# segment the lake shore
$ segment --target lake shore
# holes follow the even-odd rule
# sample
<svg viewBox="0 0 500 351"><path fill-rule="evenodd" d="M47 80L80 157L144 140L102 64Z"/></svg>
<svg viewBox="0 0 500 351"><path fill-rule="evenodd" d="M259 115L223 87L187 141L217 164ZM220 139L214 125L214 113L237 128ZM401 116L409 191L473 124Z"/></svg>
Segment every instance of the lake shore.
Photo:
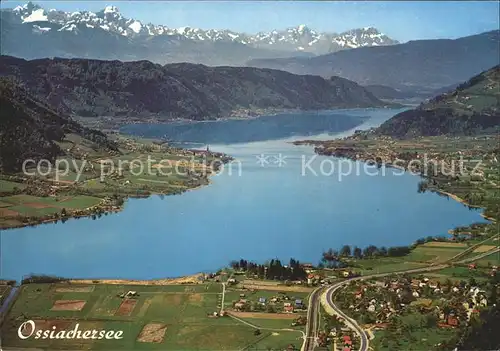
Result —
<svg viewBox="0 0 500 351"><path fill-rule="evenodd" d="M486 187L490 188L493 193L500 185L487 179L486 175L494 171L495 167L494 149L496 136L485 136L480 144L473 151L463 152L477 142L476 138L468 137L462 137L461 141L453 140L454 148L450 149L450 141L446 136L400 140L384 136L374 136L371 131L364 131L339 139L324 141L310 140L294 141L293 145L312 145L316 154L364 162L380 167L386 167L399 169L421 177L423 180L419 186L419 192L430 191L449 198L470 208L483 209L482 217L493 222L497 221L498 214L493 209L488 212L489 204L479 200L475 203L471 194ZM464 156L470 159L480 160L479 165L464 165ZM470 182L467 188L459 184L462 178L468 179L475 176L475 182ZM454 158L460 158L460 173L465 170L467 174L458 174ZM425 150L417 153L414 149ZM430 166L435 167L429 172Z"/></svg>
<svg viewBox="0 0 500 351"><path fill-rule="evenodd" d="M90 128L99 129L108 132L118 133L121 127L134 124L181 124L206 123L239 120L250 120L268 116L275 116L283 114L308 113L318 113L328 111L341 111L347 109L367 109L376 107L358 106L339 106L323 110L305 110L289 108L246 109L237 110L233 111L222 117L216 117L209 119L201 120L197 120L182 118L165 119L160 116L136 117L120 117L116 116L112 117L75 117L78 122ZM388 103L386 106L376 108L393 109L401 108L407 105Z"/></svg>
<svg viewBox="0 0 500 351"><path fill-rule="evenodd" d="M205 274L201 273L190 275L171 278L159 279L144 280L124 279L70 279L64 282L71 284L79 284L83 285L100 284L125 285L150 285L161 286L168 285L191 284L198 284L202 283L204 278Z"/></svg>
<svg viewBox="0 0 500 351"><path fill-rule="evenodd" d="M150 178L151 174L134 176L129 174L124 176L120 167L119 174L108 174L103 178L103 170L100 179L96 173L87 172L85 180L62 180L37 177L31 177L20 174L10 175L0 174L0 185L7 189L0 193L0 229L4 230L66 221L72 219L91 217L95 219L102 216L122 211L125 205L125 201L130 198L147 198L154 195L162 196L171 195L178 195L210 184L210 177L216 174L220 165L229 162L232 158L222 153L166 147L155 145L155 140L133 141L133 150L155 146L152 152L146 156L157 156L164 160L161 156L174 158L175 169L184 169L183 178L176 180L167 177L161 181L157 172L155 178ZM113 161L121 162L120 157L125 157L133 156L136 161L144 158L144 150L139 153L131 150L130 154L117 155ZM93 204L89 207L86 200L81 205L65 206L66 202L75 198L92 199ZM26 213L19 212L20 206L26 209ZM90 168L94 171L97 167L92 164ZM98 165L100 160L92 160ZM131 142L126 140L126 145ZM156 168L152 171L159 172Z"/></svg>

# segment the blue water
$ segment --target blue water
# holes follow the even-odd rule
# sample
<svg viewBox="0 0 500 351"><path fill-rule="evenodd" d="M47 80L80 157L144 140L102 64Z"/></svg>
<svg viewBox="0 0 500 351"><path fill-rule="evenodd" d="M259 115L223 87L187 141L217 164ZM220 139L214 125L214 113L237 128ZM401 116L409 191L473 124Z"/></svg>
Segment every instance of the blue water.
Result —
<svg viewBox="0 0 500 351"><path fill-rule="evenodd" d="M399 175L399 170L369 168L370 175L363 172L364 164L342 161L343 170L358 165L362 171L339 177L339 160L317 156L311 167L317 175L306 169L306 175L302 175L302 157L307 162L314 155L312 147L291 145L289 141L301 138L297 131L279 132L279 140L271 140L226 144L211 132L225 122L189 124L189 138L182 141L210 143L210 149L231 154L241 163L241 175L235 163L230 176L228 169L213 178L210 185L181 195L128 200L124 211L97 219L75 219L62 223L10 230L1 232L1 278L18 279L32 272L79 278L119 278L142 279L169 277L217 269L238 258L261 261L277 257L287 261L291 256L304 262L318 263L322 251L330 247L337 248L344 244L363 246L371 245L406 245L421 237L432 235L445 235L450 228L483 220L478 211L472 211L457 202L429 193L417 194L418 177L408 174ZM308 116L311 127L303 123L303 134L309 138L322 139L351 134L354 130L378 125L396 112L392 110L350 110L326 113L333 119L369 116L362 124L339 133L338 123L334 133L328 132L332 125L324 124L325 115L320 118L324 129L316 128L314 116ZM129 132L175 138L176 133L172 126L134 126ZM244 135L251 135L248 124L232 121L229 126L232 141L238 133L240 126L244 126ZM320 175L320 163L333 162L336 169L331 175ZM256 156L262 154L270 162L261 167ZM282 161L281 168L276 158L281 154ZM325 163L324 172L331 172ZM277 137L270 132L269 138Z"/></svg>

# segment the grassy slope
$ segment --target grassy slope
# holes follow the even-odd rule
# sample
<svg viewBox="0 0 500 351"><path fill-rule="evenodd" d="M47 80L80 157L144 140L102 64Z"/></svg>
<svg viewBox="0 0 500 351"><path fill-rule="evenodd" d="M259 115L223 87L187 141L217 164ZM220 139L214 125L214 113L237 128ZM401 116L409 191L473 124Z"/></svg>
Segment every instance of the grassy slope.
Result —
<svg viewBox="0 0 500 351"><path fill-rule="evenodd" d="M376 133L400 137L423 136L446 134L473 134L485 130L497 130L500 125L499 103L500 93L500 65L493 68L474 77L451 92L440 95L421 105L416 109L403 112L395 116L381 125Z"/></svg>

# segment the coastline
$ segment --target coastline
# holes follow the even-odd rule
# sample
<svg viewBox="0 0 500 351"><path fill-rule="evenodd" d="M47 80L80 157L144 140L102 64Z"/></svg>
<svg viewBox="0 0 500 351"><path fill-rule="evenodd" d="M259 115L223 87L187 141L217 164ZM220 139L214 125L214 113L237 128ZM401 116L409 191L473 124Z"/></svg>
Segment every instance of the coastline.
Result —
<svg viewBox="0 0 500 351"><path fill-rule="evenodd" d="M97 214L105 215L118 213L124 210L126 205L126 200L133 199L146 199L152 196L172 196L181 195L184 193L200 189L211 184L210 179L207 177L207 184L199 184L190 188L182 189L175 193L152 192L147 195L123 195L124 204L117 206L107 206L101 207L97 205L91 208L83 210L77 210L73 212L68 211L66 217L52 217L52 215L47 215L47 219L42 217L31 221L18 224L11 225L7 227L0 227L0 231L7 231L11 229L15 229L27 227L35 227L35 226L53 223L57 223L60 221L64 222L71 219L89 218ZM212 172L209 176L210 177L214 176L216 172ZM17 219L14 216L13 219Z"/></svg>
<svg viewBox="0 0 500 351"><path fill-rule="evenodd" d="M363 162L369 165L377 165L401 170L415 176L418 176L422 179L431 179L424 176L417 167L411 168L412 167L398 165L392 162L385 161L381 158L375 158L371 155L367 157L359 151L351 150L340 150L338 153L327 150L324 146L325 143L330 142L337 142L341 143L343 139L348 140L356 135L351 133L351 135L343 138L336 138L329 140L325 140L321 141L317 140L303 140L291 142L295 145L306 145L314 147L314 152L319 155L336 157L340 159L344 158L356 162ZM483 206L475 205L471 204L466 200L451 192L442 190L440 189L433 188L427 190L446 197L447 197L465 206L484 211L479 215L490 222L496 223L498 220L490 216L485 215L484 212L487 209ZM342 145L338 148L342 149Z"/></svg>
<svg viewBox="0 0 500 351"><path fill-rule="evenodd" d="M156 279L146 280L124 279L69 279L61 283L86 285L97 284L127 285L152 285L161 286L168 285L191 284L202 284L205 274L203 273L197 273L190 275L170 278Z"/></svg>
<svg viewBox="0 0 500 351"><path fill-rule="evenodd" d="M210 119L205 119L199 120L183 118L164 119L158 116L132 117L118 117L114 116L104 117L85 117L75 116L73 118L83 125L88 127L106 130L106 131L119 132L120 128L127 125L138 124L175 124L208 123L212 122L252 120L267 116L276 116L282 114L301 113L317 113L327 111L332 111L350 109L368 109L372 108L395 109L405 107L406 105L393 104L389 103L382 106L337 106L319 110L315 109L308 110L293 108L272 108L251 110L239 111L240 110L233 111L221 117L217 117Z"/></svg>
<svg viewBox="0 0 500 351"><path fill-rule="evenodd" d="M179 186L155 189L149 189L145 194L119 193L119 202L108 195L99 193L94 194L82 193L76 195L82 195L93 196L100 199L99 203L86 208L76 209L65 209L65 213L52 213L41 216L29 216L23 215L7 216L1 218L5 221L0 224L0 231L28 227L32 227L45 224L56 223L60 221L65 222L70 219L87 218L98 216L106 215L123 211L126 205L126 200L133 199L148 198L152 196L167 196L180 195L186 192L196 190L211 184L210 178L218 173L218 168L211 164L207 169L205 176L198 179L192 178L196 180L195 184L188 182ZM234 159L231 156L220 153L209 152L208 156L219 158L224 165ZM23 183L31 179L15 175L4 175L0 180L4 179ZM67 188L67 184L63 182L56 182L49 179L45 182L51 186L59 186L63 185ZM21 190L17 190L4 194L5 196L28 195ZM51 193L50 197L55 195ZM58 195L64 195L63 193Z"/></svg>

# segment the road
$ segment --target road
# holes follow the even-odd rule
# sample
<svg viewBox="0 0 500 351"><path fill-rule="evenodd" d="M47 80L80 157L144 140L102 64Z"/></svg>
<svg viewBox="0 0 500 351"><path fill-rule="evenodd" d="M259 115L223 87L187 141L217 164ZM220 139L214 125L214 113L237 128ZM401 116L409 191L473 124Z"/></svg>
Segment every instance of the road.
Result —
<svg viewBox="0 0 500 351"><path fill-rule="evenodd" d="M312 351L316 347L317 333L319 325L319 308L320 306L319 299L323 291L322 287L316 289L310 294L309 299L308 312L307 317L306 332L304 337L304 341L302 346L301 351Z"/></svg>
<svg viewBox="0 0 500 351"><path fill-rule="evenodd" d="M333 297L336 290L352 281L383 277L396 274L409 273L421 273L436 270L440 270L449 266L446 263L441 265L431 266L423 268L413 269L401 271L375 274L353 278L335 284L329 287L328 288L325 294L326 298L325 303L327 312L338 316L343 318L347 326L356 332L360 339L360 346L359 351L368 351L369 347L369 339L364 330L355 320L349 317L335 305ZM310 335L306 332L307 336Z"/></svg>
<svg viewBox="0 0 500 351"><path fill-rule="evenodd" d="M222 285L223 289L221 301L220 315L222 315L222 314L224 310L225 298L226 287L226 283L223 282Z"/></svg>
<svg viewBox="0 0 500 351"><path fill-rule="evenodd" d="M369 275L354 278L340 282L328 287L326 291L324 304L328 313L337 315L343 318L348 326L357 333L360 338L360 351L368 351L369 347L369 339L364 330L355 320L350 318L335 305L333 298L335 291L344 285L354 280L362 280L383 277L396 274L411 273L420 273L443 269L451 266L451 263L458 264L462 264L469 263L500 251L500 248L485 252L470 258L456 261L456 259L460 258L471 252L489 239L488 238L468 248L462 252L443 263L438 265L433 265L421 268ZM319 298L323 288L318 288L311 293L309 304L306 329L306 334L304 342L300 351L313 351L316 345L317 332L319 321Z"/></svg>
<svg viewBox="0 0 500 351"><path fill-rule="evenodd" d="M326 304L333 313L343 318L348 326L357 333L360 338L360 351L368 351L369 347L369 339L364 330L355 320L350 318L337 307L334 302L333 296L336 290L354 280L362 280L374 278L378 278L396 274L411 273L409 274L428 272L436 270L440 270L451 266L451 263L443 263L443 264L414 269L392 272L371 275L358 277L343 281L328 287L325 295L326 297ZM453 262L456 264L462 264L474 261L500 251L500 247L480 254L470 258ZM471 251L482 243L482 242L466 250L460 254L460 257ZM308 328L306 328L307 337L310 336ZM312 350L314 349L306 349L306 351Z"/></svg>

